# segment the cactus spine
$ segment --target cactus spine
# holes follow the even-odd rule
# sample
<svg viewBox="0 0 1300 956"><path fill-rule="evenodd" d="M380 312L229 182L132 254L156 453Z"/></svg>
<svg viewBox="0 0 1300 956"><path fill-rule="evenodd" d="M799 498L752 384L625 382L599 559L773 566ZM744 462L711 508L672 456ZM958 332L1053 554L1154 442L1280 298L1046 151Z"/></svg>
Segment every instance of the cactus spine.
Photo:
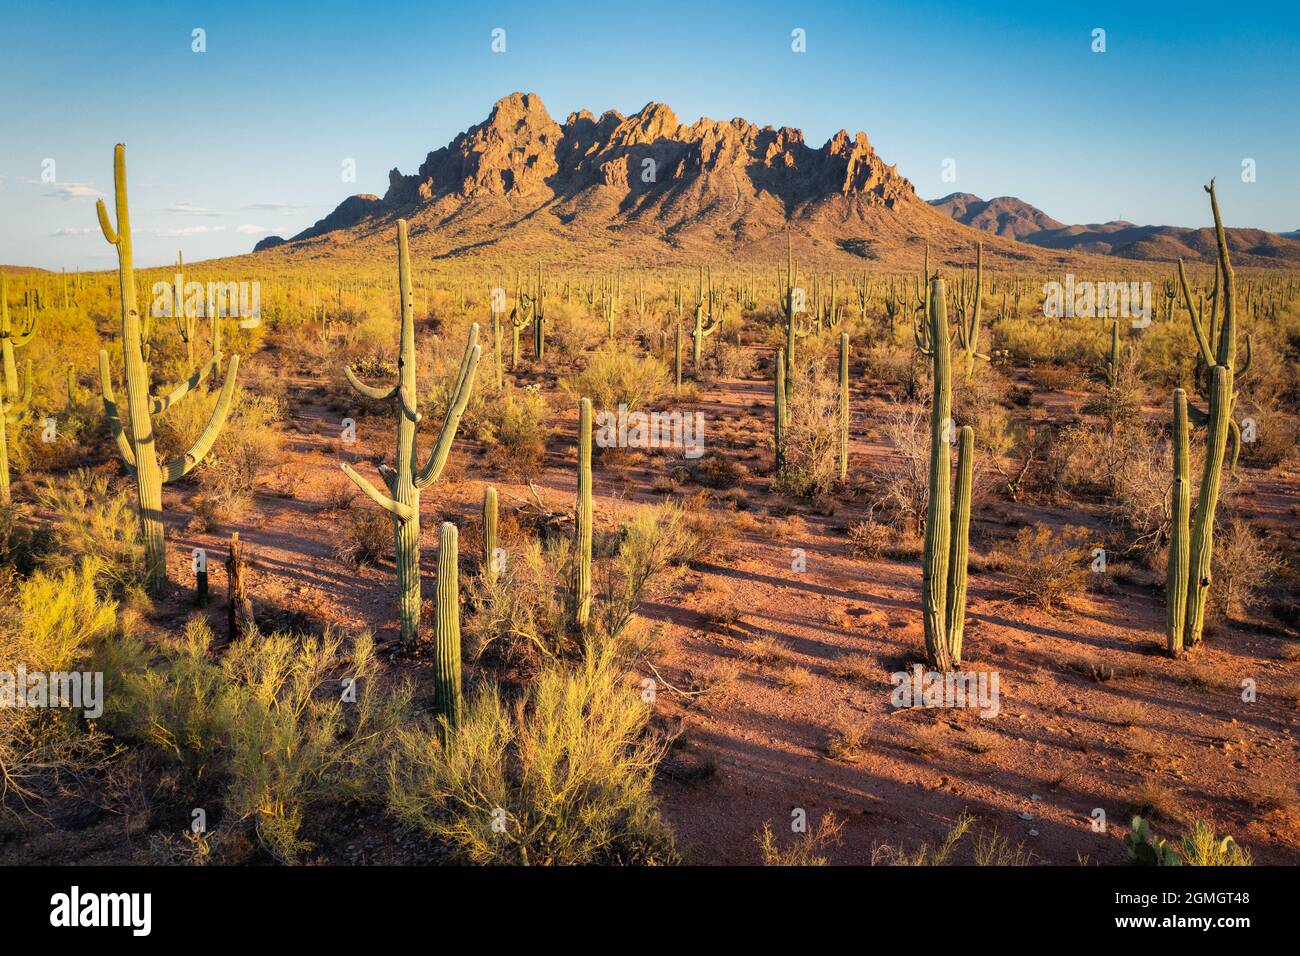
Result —
<svg viewBox="0 0 1300 956"><path fill-rule="evenodd" d="M387 389L363 384L346 365L343 372L356 392L370 399L393 404L397 421L395 468L379 468L390 495L381 492L344 462L340 467L367 496L390 513L393 519L401 640L414 641L418 636L420 617L420 492L439 478L449 456L458 426L472 391L481 349L477 342L479 328L476 322L471 326L454 389L434 448L423 467L417 463L416 432L421 416L417 410L416 357L407 221L398 219L398 252L401 319L398 383Z"/></svg>
<svg viewBox="0 0 1300 956"><path fill-rule="evenodd" d="M116 247L119 264L119 284L122 319L122 337L130 432L127 436L113 391L107 351L99 351L102 398L106 415L119 451L136 480L138 505L145 555L145 585L151 590L158 590L166 580L166 570L162 513L162 485L188 475L209 451L225 423L230 408L239 365L239 355L232 356L218 400L203 432L188 451L174 461L158 463L152 419L183 399L211 373L219 368L221 356L216 342L211 360L166 396L151 395L148 363L148 320L138 312L126 186L124 145L116 144L114 156L114 177L117 229L112 226L103 200L97 201L97 214L104 239Z"/></svg>
<svg viewBox="0 0 1300 956"><path fill-rule="evenodd" d="M1188 417L1206 425L1205 457L1195 513L1192 522L1187 560L1187 584L1186 607L1183 613L1183 647L1193 647L1201 641L1211 575L1214 521L1219 497L1225 453L1231 444L1230 461L1235 462L1240 446L1239 428L1231 417L1236 398L1235 381L1247 373L1251 364L1251 338L1246 336L1246 355L1240 371L1236 367L1236 286L1213 180L1205 188L1210 197L1218 250L1215 288L1207 324L1203 309L1194 308L1183 263L1179 261L1178 276L1197 344L1199 360L1208 372L1207 412L1202 413L1188 405ZM1221 304L1221 321L1215 321ZM1168 601L1177 595L1167 595Z"/></svg>
<svg viewBox="0 0 1300 956"><path fill-rule="evenodd" d="M592 476L591 464L592 446L592 404L589 398L583 397L579 404L578 468L575 530L576 544L574 594L575 620L578 627L585 632L589 623L592 600L592 584L591 571L593 531Z"/></svg>
<svg viewBox="0 0 1300 956"><path fill-rule="evenodd" d="M486 579L493 583L497 580L500 569L496 558L497 546L498 511L498 496L496 488L488 485L485 489L482 511L483 531L483 566Z"/></svg>
<svg viewBox="0 0 1300 956"><path fill-rule="evenodd" d="M1189 524L1190 506L1188 406L1185 392L1182 388L1174 390L1173 403L1173 464L1174 476L1171 492L1171 528L1167 567L1167 651L1173 657L1181 656L1183 648L1189 569Z"/></svg>
<svg viewBox="0 0 1300 956"><path fill-rule="evenodd" d="M950 500L951 382L950 354L946 315L946 298L943 280L936 276L931 282L927 330L922 341L918 331L918 348L933 361L929 495L925 526L922 593L926 650L930 667L946 672L960 666L965 604L973 440L973 430L967 425L960 430L956 513Z"/></svg>
<svg viewBox="0 0 1300 956"><path fill-rule="evenodd" d="M456 526L450 522L444 522L440 525L437 570L437 587L435 645L435 712L445 719L450 729L457 727L462 705L459 574L458 567L458 534Z"/></svg>
<svg viewBox="0 0 1300 956"><path fill-rule="evenodd" d="M850 417L849 398L849 337L847 331L840 334L839 351L839 423L840 427L838 457L839 469L839 478L842 482L847 478Z"/></svg>

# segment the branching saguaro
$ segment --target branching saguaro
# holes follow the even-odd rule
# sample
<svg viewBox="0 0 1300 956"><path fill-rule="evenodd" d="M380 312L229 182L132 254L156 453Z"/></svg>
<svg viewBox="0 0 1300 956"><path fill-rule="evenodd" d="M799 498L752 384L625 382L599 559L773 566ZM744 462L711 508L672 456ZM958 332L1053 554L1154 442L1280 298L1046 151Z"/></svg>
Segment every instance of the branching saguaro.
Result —
<svg viewBox="0 0 1300 956"><path fill-rule="evenodd" d="M400 633L402 641L416 641L419 631L421 596L420 569L420 492L439 478L448 459L461 418L472 392L481 349L478 343L479 325L472 323L453 393L435 446L423 468L417 464L416 427L422 417L417 409L416 364L413 306L407 222L399 219L397 225L401 324L397 383L388 389L363 384L346 365L343 370L351 386L364 397L394 405L397 423L395 468L379 467L389 494L385 494L345 463L340 467L367 496L390 513L393 522L399 602Z"/></svg>
<svg viewBox="0 0 1300 956"><path fill-rule="evenodd" d="M946 315L946 298L943 280L935 276L929 286L927 325L918 326L916 337L919 350L933 360L929 486L924 542L922 595L926 649L929 666L944 672L960 667L966 602L968 540L974 447L972 427L964 425L958 433L958 455L956 495L950 500L950 447L954 425L951 416L951 344Z"/></svg>
<svg viewBox="0 0 1300 956"><path fill-rule="evenodd" d="M210 450L225 423L231 405L239 364L239 355L232 356L218 400L205 428L190 449L174 460L159 464L152 417L163 414L186 397L220 366L221 354L216 344L210 361L166 395L151 394L148 348L137 303L126 186L124 145L116 144L114 156L114 180L117 227L113 227L103 200L97 202L98 221L105 239L116 247L119 264L119 284L122 321L122 345L127 395L127 420L125 424L114 394L107 350L99 351L102 400L109 425L121 456L136 480L138 505L145 556L145 585L155 592L165 583L166 575L162 496L162 485L189 475Z"/></svg>
<svg viewBox="0 0 1300 956"><path fill-rule="evenodd" d="M1179 561L1186 560L1186 567L1173 567L1176 546L1171 540L1170 583L1178 573L1179 585L1168 592L1167 643L1170 655L1177 656L1202 640L1205 610L1210 586L1214 527L1225 457L1234 463L1240 448L1240 431L1232 416L1237 395L1235 383L1248 372L1251 362L1251 339L1246 336L1246 355L1240 370L1236 366L1236 288L1213 179L1205 188L1210 197L1218 251L1218 277L1222 283L1211 300L1209 317L1193 304L1183 263L1179 260L1178 277L1198 348L1199 358L1207 372L1206 413L1182 399L1190 422L1206 426L1205 455L1199 492L1186 546L1179 553ZM1176 411L1175 432L1175 481L1179 458ZM1186 454L1182 466L1186 471Z"/></svg>

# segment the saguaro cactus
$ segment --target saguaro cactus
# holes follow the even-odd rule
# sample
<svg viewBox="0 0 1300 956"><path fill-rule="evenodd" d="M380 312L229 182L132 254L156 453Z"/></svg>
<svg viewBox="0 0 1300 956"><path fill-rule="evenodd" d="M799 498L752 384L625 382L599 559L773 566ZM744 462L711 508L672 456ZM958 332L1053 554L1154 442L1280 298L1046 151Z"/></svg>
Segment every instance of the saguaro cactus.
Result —
<svg viewBox="0 0 1300 956"><path fill-rule="evenodd" d="M785 378L785 392L787 403L792 399L795 371L795 353L798 340L808 335L810 330L797 328L797 312L805 311L805 304L799 301L800 295L796 285L797 278L796 267L793 257L790 237L787 233L787 269L785 303L786 346L784 350Z"/></svg>
<svg viewBox="0 0 1300 956"><path fill-rule="evenodd" d="M578 627L585 631L589 624L592 599L592 585L591 570L593 534L592 473L591 466L592 444L592 404L589 398L583 397L579 402L578 469L575 531L576 544L574 594L575 620Z"/></svg>
<svg viewBox="0 0 1300 956"><path fill-rule="evenodd" d="M0 392L0 503L7 504L11 503L11 493L8 454L8 431L11 421L17 429L27 422L30 409L32 382L31 361L27 360L24 377L25 384L21 395L13 400L9 399L11 380L6 373Z"/></svg>
<svg viewBox="0 0 1300 956"><path fill-rule="evenodd" d="M977 258L975 279L971 283L966 279L964 271L960 279L956 297L957 309L957 339L965 360L964 378L969 381L973 374L975 359L980 358L987 360L988 356L978 351L983 291L982 242L977 244Z"/></svg>
<svg viewBox="0 0 1300 956"><path fill-rule="evenodd" d="M1190 508L1188 407L1185 392L1182 388L1174 390L1173 403L1173 464L1174 476L1171 491L1171 527L1167 566L1167 650L1171 656L1178 657L1183 653L1184 625L1188 587L1190 536L1189 520Z"/></svg>
<svg viewBox="0 0 1300 956"><path fill-rule="evenodd" d="M1240 446L1240 432L1231 415L1236 399L1235 381L1248 373L1251 362L1251 338L1246 336L1246 355L1240 370L1236 366L1236 286L1213 180L1205 188L1210 197L1218 250L1217 276L1222 282L1212 300L1208 323L1202 309L1194 308L1183 263L1179 262L1179 280L1197 344L1199 358L1208 372L1207 410L1204 414L1188 403L1189 420L1207 426L1205 456L1196 510L1193 518L1188 556L1186 607L1182 614L1183 647L1195 646L1202 638L1205 608L1211 582L1213 534L1225 455L1235 462ZM1216 314L1221 306L1222 314L1216 325Z"/></svg>
<svg viewBox="0 0 1300 956"><path fill-rule="evenodd" d="M698 377L700 369L704 340L718 330L721 325L721 318L714 317L714 294L711 273L709 268L707 290L703 272L701 272L699 295L695 309L692 336L693 367Z"/></svg>
<svg viewBox="0 0 1300 956"><path fill-rule="evenodd" d="M545 281L540 263L537 269L537 277L534 301L533 333L535 358L540 365L545 353Z"/></svg>
<svg viewBox="0 0 1300 956"><path fill-rule="evenodd" d="M136 480L138 505L145 555L145 584L151 591L160 588L166 579L162 497L162 485L188 475L210 450L225 423L231 403L239 365L239 355L232 356L218 400L203 432L188 451L173 461L158 463L153 416L162 414L185 397L220 365L220 351L215 351L210 361L166 396L151 395L149 371L142 319L138 310L126 187L124 144L116 144L114 156L114 179L117 228L112 226L103 200L97 202L97 214L104 238L117 249L122 326L121 344L123 349L130 433L126 433L114 394L107 351L99 351L102 398L106 415L119 451Z"/></svg>
<svg viewBox="0 0 1300 956"><path fill-rule="evenodd" d="M393 519L401 640L414 641L418 636L420 617L420 492L439 478L449 456L458 426L472 391L481 349L477 342L479 328L476 322L471 326L454 389L434 448L424 466L417 465L416 428L421 416L417 409L416 365L413 308L407 222L398 219L397 228L401 319L398 382L389 389L364 385L346 365L343 372L354 389L367 398L393 404L397 421L395 468L380 467L389 495L383 494L345 462L340 467L365 494L390 513Z"/></svg>
<svg viewBox="0 0 1300 956"><path fill-rule="evenodd" d="M18 403L20 392L30 391L30 370L26 373L24 385L20 387L17 372L15 349L26 346L34 336L39 313L29 310L25 310L21 328L15 331L9 312L7 293L7 278L0 272L0 364L0 373L3 377L5 399L12 404Z"/></svg>
<svg viewBox="0 0 1300 956"><path fill-rule="evenodd" d="M497 546L498 511L498 494L494 486L485 487L482 511L483 533L483 574L489 582L496 582L500 570L496 556Z"/></svg>
<svg viewBox="0 0 1300 956"><path fill-rule="evenodd" d="M960 666L964 623L971 482L973 463L973 429L964 425L960 431L955 514L950 499L950 443L952 438L950 353L946 314L946 296L943 280L936 276L931 283L927 332L922 336L918 331L918 348L933 359L929 491L924 542L922 594L925 639L929 666L946 672Z"/></svg>
<svg viewBox="0 0 1300 956"><path fill-rule="evenodd" d="M458 567L458 534L456 526L450 522L444 522L440 525L437 570L437 588L435 646L435 710L453 730L458 724L462 703L459 574Z"/></svg>

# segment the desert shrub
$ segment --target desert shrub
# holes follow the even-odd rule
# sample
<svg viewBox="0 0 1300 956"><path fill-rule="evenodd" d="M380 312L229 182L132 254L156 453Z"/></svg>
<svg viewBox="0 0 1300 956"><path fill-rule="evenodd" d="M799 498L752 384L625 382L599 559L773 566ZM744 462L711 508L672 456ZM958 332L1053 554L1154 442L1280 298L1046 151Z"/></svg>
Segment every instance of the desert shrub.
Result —
<svg viewBox="0 0 1300 956"><path fill-rule="evenodd" d="M784 467L773 479L773 488L781 493L809 497L827 494L838 482L838 455L840 428L837 384L826 375L796 375L790 406L790 423L784 437Z"/></svg>
<svg viewBox="0 0 1300 956"><path fill-rule="evenodd" d="M1070 597L1086 590L1090 568L1090 531L1076 526L1055 527L1038 522L1019 530L1013 542L999 552L999 562L1010 580L1009 589L1016 597L1049 610Z"/></svg>
<svg viewBox="0 0 1300 956"><path fill-rule="evenodd" d="M97 579L110 592L120 594L140 582L143 563L143 550L139 535L139 521L131 495L110 493L107 480L86 471L78 471L45 486L40 493L41 505L53 514L50 548L41 558L42 566L53 573L71 570L80 564L83 555L96 556L95 571Z"/></svg>
<svg viewBox="0 0 1300 956"><path fill-rule="evenodd" d="M886 845L878 846L873 850L872 859L873 866L879 864L899 866L936 866L951 865L957 846L974 824L974 817L967 813L963 813L949 830L942 841L932 848L928 843L921 845L914 853L909 854L900 847L896 848Z"/></svg>
<svg viewBox="0 0 1300 956"><path fill-rule="evenodd" d="M863 521L855 522L849 529L852 553L855 557L873 559L880 557L896 535L896 531L870 518Z"/></svg>
<svg viewBox="0 0 1300 956"><path fill-rule="evenodd" d="M1273 405L1263 405L1247 416L1255 421L1254 441L1243 441L1241 455L1242 460L1268 467L1273 467L1294 461L1300 448L1300 420Z"/></svg>
<svg viewBox="0 0 1300 956"><path fill-rule="evenodd" d="M1239 846L1231 836L1219 838L1211 825L1204 821L1198 819L1180 841L1178 848L1185 866L1250 866L1253 862L1250 852Z"/></svg>
<svg viewBox="0 0 1300 956"><path fill-rule="evenodd" d="M475 612L464 626L471 652L481 654L490 649L503 660L535 666L550 658L576 657L586 641L575 625L572 588L574 553L568 538L553 538L544 543L528 538L516 554L508 554L504 569L494 583L481 575L469 584L468 599ZM669 566L684 564L698 549L684 508L671 502L657 508L640 510L617 534L602 538L600 547L593 546L593 603L591 619L596 637L626 653L635 653L635 636L629 628L654 578Z"/></svg>
<svg viewBox="0 0 1300 956"><path fill-rule="evenodd" d="M575 401L583 396L591 399L594 411L617 412L619 405L626 405L628 411L650 409L671 390L671 376L668 369L657 359L651 356L638 356L618 347L605 347L592 354L582 371L563 380L562 387Z"/></svg>
<svg viewBox="0 0 1300 956"><path fill-rule="evenodd" d="M1276 550L1248 523L1238 518L1233 520L1215 536L1212 558L1212 579L1214 583L1210 590L1210 610L1216 618L1241 618L1254 607L1260 591L1274 579L1282 569L1282 561Z"/></svg>
<svg viewBox="0 0 1300 956"><path fill-rule="evenodd" d="M281 463L284 439L277 427L283 413L281 406L272 398L254 396L246 392L241 394L239 402L198 472L202 512L218 520L232 520L244 512L254 495L258 482Z"/></svg>
<svg viewBox="0 0 1300 956"><path fill-rule="evenodd" d="M720 341L717 350L718 373L723 379L740 379L749 376L753 369L754 363L752 353L744 347Z"/></svg>
<svg viewBox="0 0 1300 956"><path fill-rule="evenodd" d="M30 514L21 505L0 503L0 589L13 575L26 576L34 570L38 561L42 535L33 530L30 524Z"/></svg>
<svg viewBox="0 0 1300 956"><path fill-rule="evenodd" d="M481 409L475 436L487 445L494 460L519 470L535 468L543 459L550 430L547 422L550 412L546 398L538 387L518 388L508 384Z"/></svg>
<svg viewBox="0 0 1300 956"><path fill-rule="evenodd" d="M915 402L892 405L886 410L882 430L897 452L883 473L878 476L884 489L880 503L897 526L906 528L916 535L923 530L929 491L929 459L930 453L929 410Z"/></svg>
<svg viewBox="0 0 1300 956"><path fill-rule="evenodd" d="M455 731L437 725L401 731L389 769L389 804L396 817L430 834L468 862L483 864L651 864L675 861L672 834L660 815L652 788L655 769L665 752L665 742L648 728L651 712L635 685L627 682L610 643L591 644L576 664L555 661L543 667L518 704L509 707L496 687L485 685L471 695Z"/></svg>
<svg viewBox="0 0 1300 956"><path fill-rule="evenodd" d="M842 843L843 822L838 820L832 811L827 811L817 826L805 833L801 839L797 838L784 848L780 847L772 831L770 822L765 822L762 830L756 835L763 866L825 866L828 862L825 853Z"/></svg>
<svg viewBox="0 0 1300 956"><path fill-rule="evenodd" d="M0 597L0 671L12 677L19 672L51 674L82 669L98 647L118 634L118 605L113 599L104 597L96 582L100 571L92 557L78 567L55 573L38 571ZM97 737L74 710L57 707L14 707L11 700L0 704L0 806L7 807L11 797L27 804L42 797L42 781L85 769L95 754ZM10 685L9 694L26 693L27 687Z"/></svg>
<svg viewBox="0 0 1300 956"><path fill-rule="evenodd" d="M372 791L383 748L407 712L409 689L386 692L376 685L379 669L368 634L349 640L332 631L319 638L279 633L233 644L219 661L212 655L212 634L204 621L195 618L180 638L161 642L159 659L124 678L105 723L118 738L147 746L185 772L192 785L202 781L219 792L225 821L248 824L267 853L283 862L297 862L312 846L302 832L305 815L346 799L362 798Z"/></svg>
<svg viewBox="0 0 1300 956"><path fill-rule="evenodd" d="M343 525L341 535L336 541L333 552L337 559L352 568L375 566L392 551L394 540L393 519L385 510L366 507L353 512Z"/></svg>

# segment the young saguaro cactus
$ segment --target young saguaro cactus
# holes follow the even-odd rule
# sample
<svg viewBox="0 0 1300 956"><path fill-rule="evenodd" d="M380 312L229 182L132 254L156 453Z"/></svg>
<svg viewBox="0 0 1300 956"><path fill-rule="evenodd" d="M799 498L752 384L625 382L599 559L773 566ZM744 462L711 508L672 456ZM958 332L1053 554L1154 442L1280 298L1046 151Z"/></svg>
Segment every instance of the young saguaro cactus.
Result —
<svg viewBox="0 0 1300 956"><path fill-rule="evenodd" d="M583 397L579 404L578 465L575 534L576 544L574 594L575 621L580 630L586 631L589 625L592 600L592 580L591 571L593 536L592 470L591 466L592 446L592 404L589 398Z"/></svg>
<svg viewBox="0 0 1300 956"><path fill-rule="evenodd" d="M458 723L462 705L459 571L458 566L458 530L452 522L444 522L440 525L437 570L437 587L435 645L435 712L446 720L448 727L454 730Z"/></svg>
<svg viewBox="0 0 1300 956"><path fill-rule="evenodd" d="M420 492L439 478L449 456L459 423L470 397L481 352L478 323L472 323L456 381L436 443L423 468L417 462L416 427L422 417L417 409L416 360L413 305L407 222L399 219L397 225L401 325L397 383L388 389L363 384L346 365L343 372L354 389L366 398L393 404L397 421L395 468L379 468L389 493L385 495L345 462L340 467L367 496L390 513L394 525L395 557L399 596L400 634L404 643L418 639L421 600L420 561Z"/></svg>
<svg viewBox="0 0 1300 956"><path fill-rule="evenodd" d="M946 314L946 296L943 280L936 276L930 283L928 326L923 342L918 332L918 348L932 358L933 386L930 453L929 494L925 526L922 593L926 650L930 667L946 672L960 666L964 624L971 483L973 464L973 431L968 425L960 428L955 509L950 497L950 444L952 439L950 350Z"/></svg>
<svg viewBox="0 0 1300 956"><path fill-rule="evenodd" d="M138 505L145 555L145 585L154 592L164 584L166 577L162 495L162 485L188 475L210 450L225 423L230 408L239 365L239 355L232 356L218 400L203 432L186 452L174 460L160 464L157 457L153 416L162 414L190 394L220 363L220 351L215 351L210 361L167 395L151 395L145 327L137 307L137 290L134 276L125 169L125 146L117 143L114 155L114 179L117 226L114 230L103 200L97 201L97 213L103 237L116 248L119 264L119 284L122 321L121 345L123 350L130 432L126 433L113 388L107 351L99 351L102 398L107 419L119 451L136 480Z"/></svg>
<svg viewBox="0 0 1300 956"><path fill-rule="evenodd" d="M485 487L482 511L483 533L483 573L488 582L495 582L501 569L497 557L498 501L498 491L492 486Z"/></svg>
<svg viewBox="0 0 1300 956"><path fill-rule="evenodd" d="M1188 555L1186 606L1181 615L1184 648L1196 646L1202 638L1205 609L1211 582L1213 534L1225 455L1234 463L1240 448L1240 431L1231 416L1237 395L1234 383L1247 373L1251 364L1251 338L1246 336L1246 355L1240 370L1236 363L1236 286L1213 180L1205 189L1210 198L1218 251L1217 276L1221 282L1212 301L1208 324L1202 310L1194 308L1183 263L1179 260L1179 280L1197 344L1199 359L1208 371L1207 410L1204 414L1188 403L1189 420L1206 426L1205 457L1195 513L1192 519ZM1223 310L1216 324L1216 312Z"/></svg>

